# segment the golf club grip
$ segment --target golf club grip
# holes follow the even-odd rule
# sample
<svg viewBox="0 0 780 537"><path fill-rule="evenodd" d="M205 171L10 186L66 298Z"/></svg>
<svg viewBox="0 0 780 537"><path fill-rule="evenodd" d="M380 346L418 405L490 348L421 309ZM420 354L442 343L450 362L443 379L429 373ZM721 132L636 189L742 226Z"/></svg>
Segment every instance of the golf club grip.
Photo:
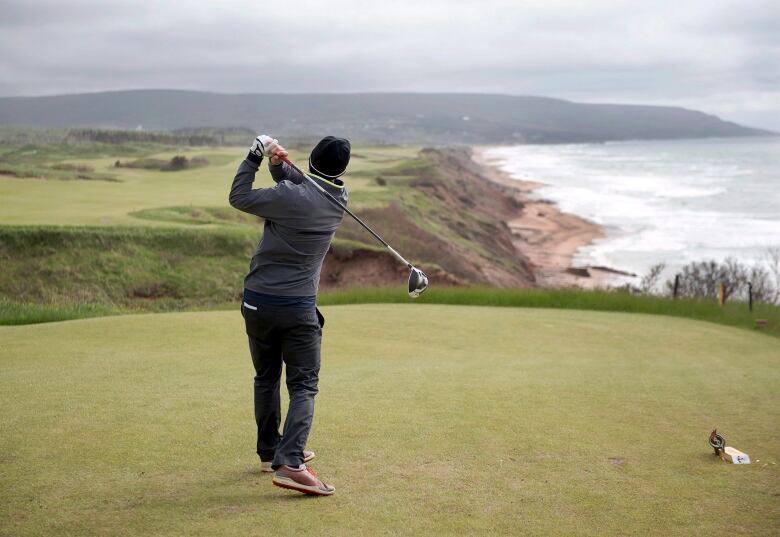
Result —
<svg viewBox="0 0 780 537"><path fill-rule="evenodd" d="M360 224L367 231L382 244L401 262L411 269L412 265L404 258L375 232L356 215L349 209L328 192L287 158L282 158L283 161L309 181L332 202L341 208Z"/></svg>

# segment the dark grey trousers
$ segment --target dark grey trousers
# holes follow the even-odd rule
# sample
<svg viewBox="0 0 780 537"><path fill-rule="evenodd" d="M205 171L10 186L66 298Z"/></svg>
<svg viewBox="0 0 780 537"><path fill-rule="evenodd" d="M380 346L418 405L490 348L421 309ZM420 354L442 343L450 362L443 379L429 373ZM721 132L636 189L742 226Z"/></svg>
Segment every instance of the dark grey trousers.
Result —
<svg viewBox="0 0 780 537"><path fill-rule="evenodd" d="M258 306L256 311L242 304L242 313L244 317L251 355L256 374L254 378L254 408L258 434L257 439L257 452L262 461L271 461L274 468L282 465L297 466L303 463L303 452L312 425L315 397L318 391L318 378L320 366L321 330L324 320L318 310L275 306ZM278 434L281 420L280 395L280 382L283 362L286 369L286 382L290 401L282 435Z"/></svg>

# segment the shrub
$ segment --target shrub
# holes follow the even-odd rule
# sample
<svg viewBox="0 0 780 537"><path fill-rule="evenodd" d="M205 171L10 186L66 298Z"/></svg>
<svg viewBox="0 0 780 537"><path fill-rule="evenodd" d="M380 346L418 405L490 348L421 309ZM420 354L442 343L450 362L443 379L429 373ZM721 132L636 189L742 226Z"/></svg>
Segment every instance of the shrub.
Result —
<svg viewBox="0 0 780 537"><path fill-rule="evenodd" d="M722 284L724 288L725 301L729 299L747 300L751 285L754 302L773 303L777 302L779 281L777 276L780 272L776 267L773 273L772 266L768 269L760 264L748 265L733 258L728 258L721 262L712 260L689 263L682 268L679 275L678 297L709 299L718 299ZM666 287L670 295L674 289L674 277L666 282ZM656 265L644 280L651 277ZM775 264L775 268L780 262L780 254Z"/></svg>
<svg viewBox="0 0 780 537"><path fill-rule="evenodd" d="M161 168L168 171L174 171L186 169L189 167L189 162L186 156L180 156L178 155L173 157L169 163L165 167Z"/></svg>

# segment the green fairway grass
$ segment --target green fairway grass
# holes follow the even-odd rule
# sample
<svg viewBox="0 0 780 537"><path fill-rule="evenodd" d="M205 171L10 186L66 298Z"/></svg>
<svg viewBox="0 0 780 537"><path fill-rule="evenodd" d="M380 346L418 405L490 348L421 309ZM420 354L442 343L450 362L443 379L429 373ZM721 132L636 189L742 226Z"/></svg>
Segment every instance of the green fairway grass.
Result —
<svg viewBox="0 0 780 537"><path fill-rule="evenodd" d="M272 486L254 454L251 366L239 311L123 316L0 328L0 535L158 535L162 536L331 535L593 535L776 535L780 517L778 458L780 454L780 347L776 338L700 321L652 315L541 309L386 304L323 307L326 320L320 391L309 448L318 452L313 467L338 490L331 498L308 498ZM706 441L715 426L732 445L750 454L754 464L736 467L717 460Z"/></svg>
<svg viewBox="0 0 780 537"><path fill-rule="evenodd" d="M112 181L96 180L63 180L28 177L20 178L0 173L0 224L25 225L174 225L170 220L133 217L134 212L171 207L226 207L229 188L240 161L246 156L247 147L186 148L146 147L117 148L106 155L106 147L100 146L82 157L74 158L79 152L78 146L66 146L65 152L50 153L42 146L26 152L18 150L12 156L21 161L26 173L36 175L36 168L53 174L50 167L56 165L84 165L100 174L111 174ZM415 157L418 148L390 147L367 147L360 150L350 164L350 192L363 192L367 202L383 191L374 181L374 176L397 161ZM175 172L114 167L115 160L132 161L140 156L168 160L177 155L206 158L209 162L207 166ZM257 186L269 186L273 184L267 169L258 174ZM305 153L293 151L290 158L305 164Z"/></svg>

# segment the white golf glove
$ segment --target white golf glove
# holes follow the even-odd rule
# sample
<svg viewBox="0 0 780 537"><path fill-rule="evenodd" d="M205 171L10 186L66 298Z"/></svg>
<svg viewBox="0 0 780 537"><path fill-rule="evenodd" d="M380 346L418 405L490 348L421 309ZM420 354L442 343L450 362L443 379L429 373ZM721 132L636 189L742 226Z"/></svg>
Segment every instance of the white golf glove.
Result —
<svg viewBox="0 0 780 537"><path fill-rule="evenodd" d="M273 151L277 148L278 140L274 139L267 135L262 134L256 137L253 144L250 148L250 152L259 157L269 157L273 155Z"/></svg>

